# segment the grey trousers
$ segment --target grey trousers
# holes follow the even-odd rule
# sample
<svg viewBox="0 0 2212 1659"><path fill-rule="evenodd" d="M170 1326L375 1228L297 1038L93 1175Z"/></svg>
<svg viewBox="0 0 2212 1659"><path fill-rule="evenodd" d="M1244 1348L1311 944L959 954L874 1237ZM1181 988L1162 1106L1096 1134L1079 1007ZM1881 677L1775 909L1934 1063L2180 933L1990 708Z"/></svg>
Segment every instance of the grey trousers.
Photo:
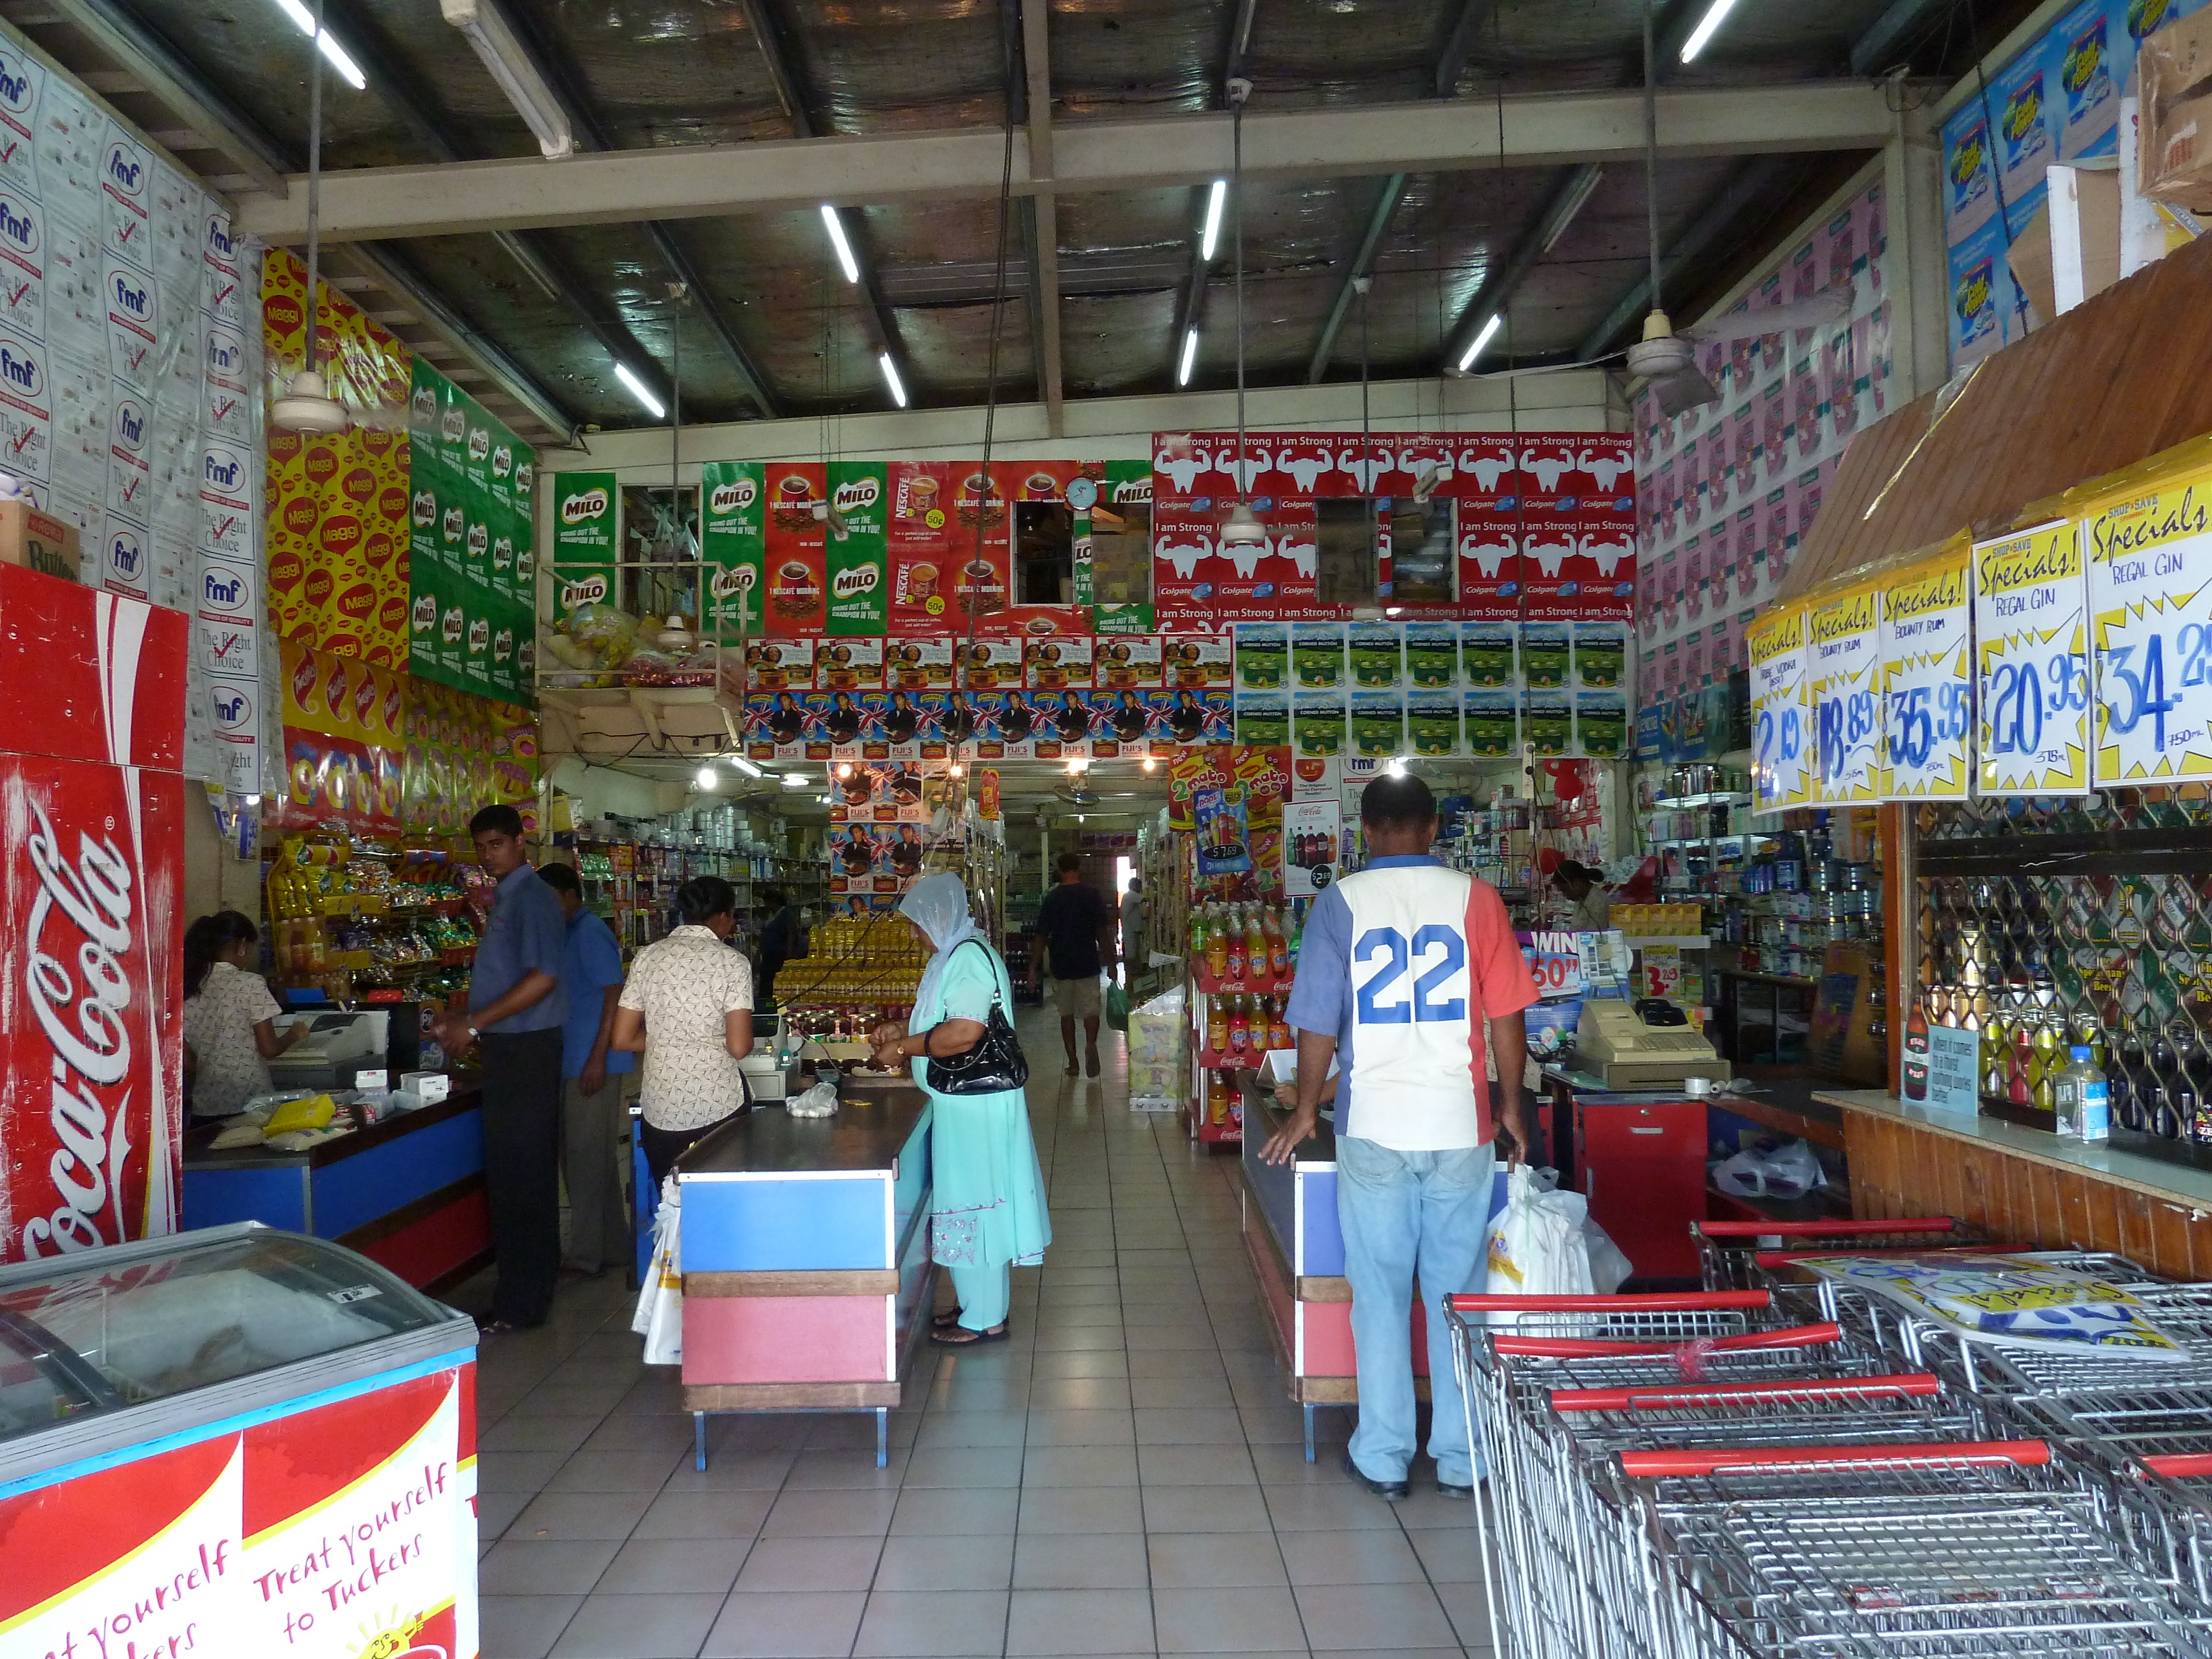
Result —
<svg viewBox="0 0 2212 1659"><path fill-rule="evenodd" d="M562 1087L562 1158L570 1210L566 1263L588 1274L628 1261L633 1243L623 1195L620 1145L625 1121L622 1101L625 1074L611 1074L598 1092L586 1095L579 1079L565 1079Z"/></svg>

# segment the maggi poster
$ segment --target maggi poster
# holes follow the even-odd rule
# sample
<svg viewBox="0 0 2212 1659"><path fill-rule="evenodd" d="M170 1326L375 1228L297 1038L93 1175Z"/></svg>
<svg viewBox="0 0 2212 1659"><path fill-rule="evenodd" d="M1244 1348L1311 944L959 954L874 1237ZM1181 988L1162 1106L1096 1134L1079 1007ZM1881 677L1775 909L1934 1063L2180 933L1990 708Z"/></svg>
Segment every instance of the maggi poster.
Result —
<svg viewBox="0 0 2212 1659"><path fill-rule="evenodd" d="M319 651L388 668L404 667L408 659L410 444L404 422L412 358L404 346L325 283L317 307L319 367L333 397L348 409L353 423L343 433L308 434L269 430L264 526L270 621L279 638L302 641ZM270 397L275 398L305 362L306 270L295 256L279 249L264 257L261 276L264 362Z"/></svg>

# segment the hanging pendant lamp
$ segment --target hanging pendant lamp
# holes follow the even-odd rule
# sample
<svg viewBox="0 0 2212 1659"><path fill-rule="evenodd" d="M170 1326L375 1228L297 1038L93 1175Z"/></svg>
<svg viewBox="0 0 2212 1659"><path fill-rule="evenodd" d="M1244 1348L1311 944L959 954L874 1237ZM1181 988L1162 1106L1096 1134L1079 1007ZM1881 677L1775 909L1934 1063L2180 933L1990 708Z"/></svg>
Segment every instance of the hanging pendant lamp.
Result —
<svg viewBox="0 0 2212 1659"><path fill-rule="evenodd" d="M1238 487L1237 498L1218 533L1220 550L1262 547L1267 543L1267 533L1249 502L1249 474L1245 465L1245 392L1243 221L1242 217L1241 127L1243 108L1251 89L1251 82L1238 76L1227 84L1232 107L1233 155L1232 178L1235 247L1236 361L1238 430L1236 478Z"/></svg>
<svg viewBox="0 0 2212 1659"><path fill-rule="evenodd" d="M310 133L304 367L291 377L285 393L274 401L269 416L274 428L309 434L331 434L345 430L350 422L347 410L330 396L319 370L319 226L324 42L324 0L314 0L315 36L311 46Z"/></svg>

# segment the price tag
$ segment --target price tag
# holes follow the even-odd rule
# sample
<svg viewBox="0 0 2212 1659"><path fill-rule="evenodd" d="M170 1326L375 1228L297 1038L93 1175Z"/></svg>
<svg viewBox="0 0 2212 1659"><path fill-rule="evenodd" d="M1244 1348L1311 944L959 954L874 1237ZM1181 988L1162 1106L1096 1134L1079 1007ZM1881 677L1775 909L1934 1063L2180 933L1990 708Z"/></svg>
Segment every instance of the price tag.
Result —
<svg viewBox="0 0 2212 1659"><path fill-rule="evenodd" d="M2087 568L2097 670L2095 779L2100 784L2212 779L2212 479L2197 478L2149 490L2140 484L2129 496L2094 506L2080 522L2081 549Z"/></svg>
<svg viewBox="0 0 2212 1659"><path fill-rule="evenodd" d="M1972 771L1971 586L1968 543L1962 535L1935 557L1892 579L1886 593L1881 633L1881 683L1884 707L1883 799L1961 799L1966 798Z"/></svg>
<svg viewBox="0 0 2212 1659"><path fill-rule="evenodd" d="M1753 730L1753 781L1754 812L1772 812L1811 804L1815 775L1810 717L1804 610L1793 606L1759 619L1744 631L1750 667Z"/></svg>
<svg viewBox="0 0 2212 1659"><path fill-rule="evenodd" d="M1979 792L1985 795L2081 795L2089 792L2089 685L2086 592L2075 526L2062 521L1974 547L1974 624L1978 652L1978 680Z"/></svg>
<svg viewBox="0 0 2212 1659"><path fill-rule="evenodd" d="M1882 724L1878 684L1882 593L1878 588L1864 586L1811 606L1806 617L1814 734L1813 747L1817 761L1816 798L1832 804L1872 803L1880 799Z"/></svg>

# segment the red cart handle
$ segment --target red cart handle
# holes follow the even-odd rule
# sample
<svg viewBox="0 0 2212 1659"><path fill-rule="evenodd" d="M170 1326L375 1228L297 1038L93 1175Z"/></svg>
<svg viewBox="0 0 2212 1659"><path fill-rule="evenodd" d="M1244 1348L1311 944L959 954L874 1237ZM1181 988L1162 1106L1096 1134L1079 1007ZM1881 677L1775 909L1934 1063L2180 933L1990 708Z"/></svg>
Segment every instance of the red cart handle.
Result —
<svg viewBox="0 0 2212 1659"><path fill-rule="evenodd" d="M1917 1373L1851 1378L1806 1378L1748 1384L1730 1382L1692 1383L1668 1387L1553 1389L1550 1395L1553 1408L1559 1412L1663 1410L1710 1402L1726 1404L1784 1403L1820 1399L1862 1399L1933 1396L1940 1392L1940 1380L1932 1373Z"/></svg>
<svg viewBox="0 0 2212 1659"><path fill-rule="evenodd" d="M1841 1340L1841 1328L1832 1322L1722 1337L1645 1341L1534 1336L1499 1336L1491 1340L1492 1350L1503 1356L1559 1358L1665 1357L1695 1350L1701 1353L1759 1351L1827 1345Z"/></svg>
<svg viewBox="0 0 2212 1659"><path fill-rule="evenodd" d="M2048 1443L2039 1440L1904 1443L1889 1445L1874 1444L1655 1449L1620 1453L1622 1474L1635 1478L1696 1477L1729 1469L1802 1468L1840 1464L1994 1465L2046 1466L2053 1456Z"/></svg>
<svg viewBox="0 0 2212 1659"><path fill-rule="evenodd" d="M1452 1295L1448 1301L1453 1310L1462 1313L1566 1312L1665 1312L1765 1310L1772 1306L1772 1293L1765 1290L1730 1291L1604 1296L1577 1294L1524 1296L1485 1293L1465 1293Z"/></svg>
<svg viewBox="0 0 2212 1659"><path fill-rule="evenodd" d="M2021 1243L1994 1243L1942 1247L1939 1249L1905 1246L1837 1249L1754 1252L1753 1259L1757 1265L1767 1267L1793 1266L1810 1261L1827 1259L1840 1254L1857 1257L1949 1255L1961 1256L2030 1253L2041 1247Z"/></svg>
<svg viewBox="0 0 2212 1659"><path fill-rule="evenodd" d="M1804 1237L1841 1237L1899 1232L1947 1232L1955 1231L1960 1224L1954 1218L1928 1217L1891 1220L1864 1218L1839 1218L1814 1222L1710 1220L1691 1224L1698 1235L1711 1239L1769 1236Z"/></svg>
<svg viewBox="0 0 2212 1659"><path fill-rule="evenodd" d="M2158 1474L2170 1478L2192 1478L2212 1475L2212 1453L2159 1455L2148 1456L2141 1460L2145 1468Z"/></svg>

